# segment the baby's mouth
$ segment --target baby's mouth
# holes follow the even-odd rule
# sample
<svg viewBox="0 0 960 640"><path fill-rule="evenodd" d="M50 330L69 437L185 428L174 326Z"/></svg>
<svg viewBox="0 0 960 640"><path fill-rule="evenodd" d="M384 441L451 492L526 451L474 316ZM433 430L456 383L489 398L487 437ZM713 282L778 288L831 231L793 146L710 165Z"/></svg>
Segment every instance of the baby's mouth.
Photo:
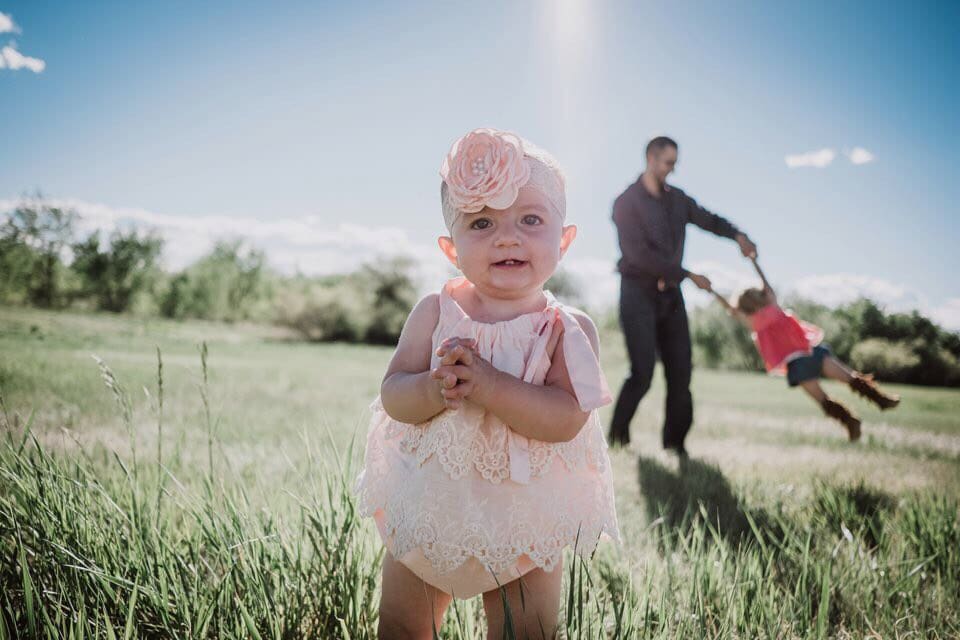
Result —
<svg viewBox="0 0 960 640"><path fill-rule="evenodd" d="M506 268L517 268L525 266L527 263L527 261L514 259L509 259L493 263L493 266L497 267Z"/></svg>

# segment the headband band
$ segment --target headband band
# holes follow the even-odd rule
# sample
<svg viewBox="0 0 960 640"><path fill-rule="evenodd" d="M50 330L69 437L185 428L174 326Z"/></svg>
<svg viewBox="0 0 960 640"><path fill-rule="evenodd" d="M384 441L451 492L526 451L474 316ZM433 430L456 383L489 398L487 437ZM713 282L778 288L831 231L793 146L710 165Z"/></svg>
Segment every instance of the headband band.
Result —
<svg viewBox="0 0 960 640"><path fill-rule="evenodd" d="M450 232L460 214L480 212L484 207L500 210L507 209L515 202L521 187L528 186L535 188L545 197L554 211L565 221L566 210L564 177L556 161L551 155L512 133L489 129L477 129L456 140L441 165L440 174L443 180L441 187L441 200L445 225Z"/></svg>

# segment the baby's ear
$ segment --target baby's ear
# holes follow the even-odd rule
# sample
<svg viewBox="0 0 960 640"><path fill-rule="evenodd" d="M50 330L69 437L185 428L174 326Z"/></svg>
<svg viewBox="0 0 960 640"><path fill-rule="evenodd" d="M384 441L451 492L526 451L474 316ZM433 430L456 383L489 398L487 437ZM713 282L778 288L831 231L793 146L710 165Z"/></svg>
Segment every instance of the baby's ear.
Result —
<svg viewBox="0 0 960 640"><path fill-rule="evenodd" d="M454 267L459 269L459 265L456 248L451 237L445 236L440 236L438 239L438 244L441 250Z"/></svg>
<svg viewBox="0 0 960 640"><path fill-rule="evenodd" d="M577 227L574 225L569 225L564 227L563 226L560 247L560 257L562 258L565 254L570 245L571 245L577 234Z"/></svg>

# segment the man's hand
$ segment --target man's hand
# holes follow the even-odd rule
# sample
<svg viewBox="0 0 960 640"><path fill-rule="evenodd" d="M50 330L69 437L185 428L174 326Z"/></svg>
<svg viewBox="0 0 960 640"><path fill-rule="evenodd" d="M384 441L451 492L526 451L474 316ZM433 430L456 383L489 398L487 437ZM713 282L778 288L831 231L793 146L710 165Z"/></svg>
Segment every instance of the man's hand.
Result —
<svg viewBox="0 0 960 640"><path fill-rule="evenodd" d="M690 272L692 273L688 273L688 278L699 288L706 291L712 291L712 286L711 281L705 276Z"/></svg>
<svg viewBox="0 0 960 640"><path fill-rule="evenodd" d="M437 355L441 357L440 365L431 372L431 378L437 380L441 388L441 394L447 409L458 409L464 399L472 396L475 401L479 401L483 398L490 397L499 371L481 357L472 339L453 338L444 342L437 350Z"/></svg>
<svg viewBox="0 0 960 640"><path fill-rule="evenodd" d="M756 259L757 255L757 247L744 233L739 233L734 237L739 246L743 256L752 259Z"/></svg>

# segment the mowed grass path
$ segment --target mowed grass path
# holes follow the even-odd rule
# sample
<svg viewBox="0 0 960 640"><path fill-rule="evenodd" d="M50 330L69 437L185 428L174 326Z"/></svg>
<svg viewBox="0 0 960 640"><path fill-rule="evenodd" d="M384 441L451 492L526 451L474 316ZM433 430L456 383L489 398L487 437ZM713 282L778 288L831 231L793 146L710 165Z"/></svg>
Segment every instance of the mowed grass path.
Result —
<svg viewBox="0 0 960 640"><path fill-rule="evenodd" d="M294 513L309 484L307 459L320 458L331 470L348 463L346 452L352 441L362 453L369 403L375 396L392 349L366 346L304 344L273 328L0 308L0 389L8 416L20 425L33 412L33 432L42 444L69 457L83 455L91 465L113 466L113 451L128 460L131 453L126 429L92 354L104 359L131 397L138 455L148 461L157 455L157 347L163 358L164 411L162 447L164 463L185 487L200 489L208 473L207 432L199 344L208 344L208 398L215 433L214 472L226 486L242 487L254 508L264 507L281 516ZM871 537L878 508L894 513L897 504L916 496L947 498L947 533L933 536L933 547L957 534L949 525L951 506L960 495L960 390L889 386L904 397L900 409L882 414L845 389L828 383L828 388L864 418L864 439L849 444L841 427L825 418L801 390L788 390L782 378L698 369L694 374L695 424L687 443L693 458L685 469L660 451L659 436L664 391L660 373L634 422L632 447L611 452L624 546L602 548L599 559L658 595L662 609L671 591L702 584L702 569L716 566L719 576L728 570L728 557L704 551L691 567L676 569L659 532L667 525L684 533L691 508L719 526L735 548L745 530L776 521L776 514L793 509L818 522L818 535L851 541L852 518L863 517L866 524L854 534ZM614 394L628 368L620 334L604 333L602 363ZM848 620L832 606L817 622L821 629L863 628L864 620ZM924 604L907 629L929 629L943 603ZM898 562L925 561L907 541L891 541ZM753 628L742 612L730 614L733 627ZM658 617L663 638L678 622ZM695 534L672 544L707 544ZM933 559L952 570L956 559ZM887 600L876 599L877 606L890 608ZM956 630L956 611L947 626ZM611 407L600 411L606 424ZM771 537L783 530L770 524ZM691 601L704 600L699 590Z"/></svg>

